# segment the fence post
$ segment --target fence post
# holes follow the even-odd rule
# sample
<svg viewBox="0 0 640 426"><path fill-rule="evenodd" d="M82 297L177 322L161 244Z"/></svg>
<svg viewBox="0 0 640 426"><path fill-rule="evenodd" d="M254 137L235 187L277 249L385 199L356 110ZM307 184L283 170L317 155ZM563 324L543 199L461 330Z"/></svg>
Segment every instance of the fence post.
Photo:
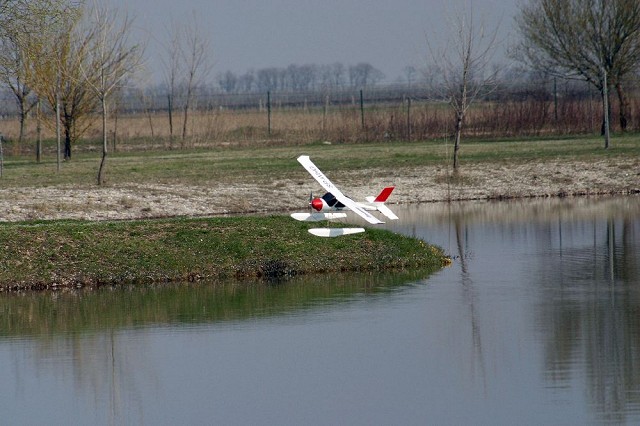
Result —
<svg viewBox="0 0 640 426"><path fill-rule="evenodd" d="M322 129L323 137L325 137L326 131L326 126L327 114L329 102L329 96L328 93L325 97L325 100L323 106L323 110Z"/></svg>
<svg viewBox="0 0 640 426"><path fill-rule="evenodd" d="M407 140L411 142L411 97L407 97Z"/></svg>
<svg viewBox="0 0 640 426"><path fill-rule="evenodd" d="M1 133L0 136L0 178L3 177L3 145L2 147L4 140L3 141L3 136Z"/></svg>
<svg viewBox="0 0 640 426"><path fill-rule="evenodd" d="M360 89L360 102L361 122L361 126L363 130L365 129L364 110L364 106L363 91L364 90Z"/></svg>
<svg viewBox="0 0 640 426"><path fill-rule="evenodd" d="M271 100L270 91L268 91L267 94L267 102L268 122L268 135L271 136Z"/></svg>

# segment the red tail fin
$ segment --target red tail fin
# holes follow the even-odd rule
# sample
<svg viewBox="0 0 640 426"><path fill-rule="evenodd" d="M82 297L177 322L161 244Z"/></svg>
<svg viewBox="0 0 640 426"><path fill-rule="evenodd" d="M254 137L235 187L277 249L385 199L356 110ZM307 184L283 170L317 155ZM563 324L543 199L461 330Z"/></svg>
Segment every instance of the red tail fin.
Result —
<svg viewBox="0 0 640 426"><path fill-rule="evenodd" d="M385 202L388 198L394 189L395 187L393 186L389 186L391 187L385 187L380 193L374 200L374 202Z"/></svg>

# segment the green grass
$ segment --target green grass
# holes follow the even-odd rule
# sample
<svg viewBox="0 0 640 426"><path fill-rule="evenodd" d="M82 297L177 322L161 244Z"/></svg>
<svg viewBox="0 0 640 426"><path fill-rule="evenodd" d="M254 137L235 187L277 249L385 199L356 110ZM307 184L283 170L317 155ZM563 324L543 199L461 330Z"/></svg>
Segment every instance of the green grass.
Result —
<svg viewBox="0 0 640 426"><path fill-rule="evenodd" d="M0 248L2 255L0 262L0 288L7 289L110 285L124 283L154 283L178 281L277 278L300 274L351 271L380 271L390 269L421 268L439 269L448 262L442 251L421 241L382 230L372 229L364 233L346 238L324 239L311 236L307 231L310 226L280 215L267 217L251 217L103 222L61 221L7 224L0 225Z"/></svg>
<svg viewBox="0 0 640 426"><path fill-rule="evenodd" d="M214 183L235 184L276 182L280 180L304 180L307 174L294 159L301 154L308 154L321 169L328 173L362 169L396 170L427 165L444 165L451 161L453 149L452 141L437 140L418 142L398 142L326 145L318 143L301 146L265 146L256 141L249 145L220 148L162 151L137 151L111 154L108 158L106 176L109 185L158 183L206 186ZM536 160L558 159L590 161L614 159L618 157L640 158L640 135L628 135L614 138L610 150L604 150L602 139L595 137L574 137L566 139L528 139L523 141L511 140L469 140L462 143L460 157L462 164L521 163ZM6 157L4 167L4 173L0 181L0 187L38 187L55 185L94 186L100 159L98 153L78 149L72 160L62 164L60 173L56 171L55 157L49 155L39 165L30 157Z"/></svg>

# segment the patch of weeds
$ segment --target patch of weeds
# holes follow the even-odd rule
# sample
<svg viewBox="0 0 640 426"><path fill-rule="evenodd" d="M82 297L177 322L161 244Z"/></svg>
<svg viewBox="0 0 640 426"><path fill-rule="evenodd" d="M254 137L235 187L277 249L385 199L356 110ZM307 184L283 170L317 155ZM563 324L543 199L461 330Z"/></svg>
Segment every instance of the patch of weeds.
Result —
<svg viewBox="0 0 640 426"><path fill-rule="evenodd" d="M267 281L276 281L281 280L286 277L296 276L297 272L296 270L291 268L289 264L285 261L279 260L271 260L263 262L260 266L260 273L257 275Z"/></svg>
<svg viewBox="0 0 640 426"><path fill-rule="evenodd" d="M561 184L573 184L574 182L573 178L572 178L568 176L556 176L558 175L551 177L551 179L550 179L552 183Z"/></svg>
<svg viewBox="0 0 640 426"><path fill-rule="evenodd" d="M126 209L130 209L134 207L135 206L135 202L133 198L128 196L123 196L118 200L118 204L124 208Z"/></svg>
<svg viewBox="0 0 640 426"><path fill-rule="evenodd" d="M464 175L460 172L452 172L454 173L449 173L437 175L434 178L435 183L440 184L448 184L462 186L471 186L476 184L476 179L469 176Z"/></svg>

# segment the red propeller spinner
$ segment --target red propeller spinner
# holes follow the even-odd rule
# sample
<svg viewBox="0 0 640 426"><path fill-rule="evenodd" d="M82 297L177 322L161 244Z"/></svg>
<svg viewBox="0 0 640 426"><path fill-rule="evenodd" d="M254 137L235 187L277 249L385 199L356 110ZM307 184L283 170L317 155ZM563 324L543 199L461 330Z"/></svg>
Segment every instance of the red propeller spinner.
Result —
<svg viewBox="0 0 640 426"><path fill-rule="evenodd" d="M319 212L322 211L323 207L323 201L319 198L315 198L310 202L312 208Z"/></svg>

